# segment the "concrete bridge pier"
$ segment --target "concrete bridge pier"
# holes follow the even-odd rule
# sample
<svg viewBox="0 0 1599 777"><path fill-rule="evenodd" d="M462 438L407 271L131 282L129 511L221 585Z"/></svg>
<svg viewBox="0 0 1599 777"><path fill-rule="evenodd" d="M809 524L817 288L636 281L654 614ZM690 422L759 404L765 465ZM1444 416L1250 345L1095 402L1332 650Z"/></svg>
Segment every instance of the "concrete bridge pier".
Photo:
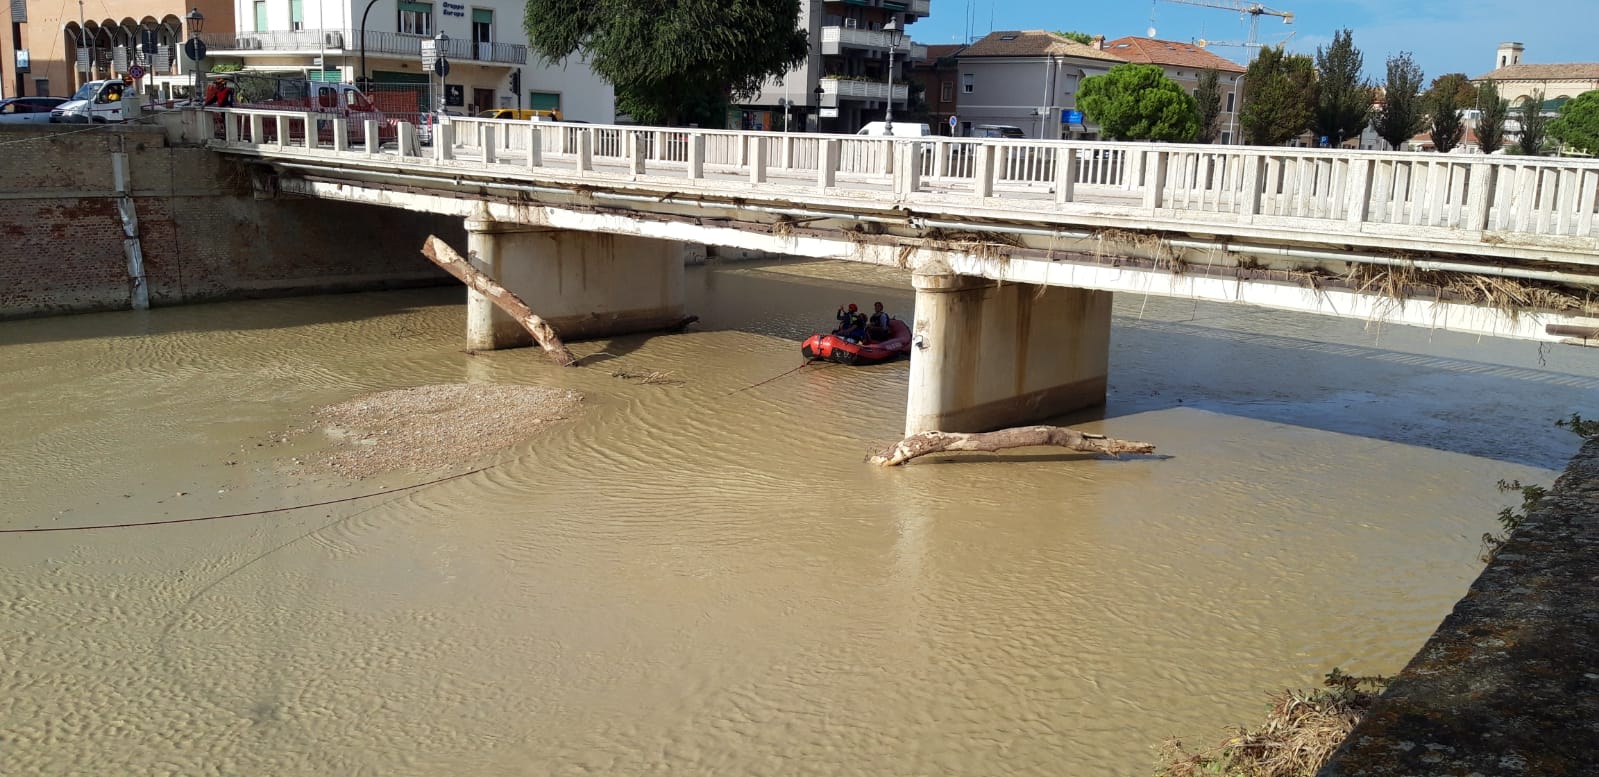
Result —
<svg viewBox="0 0 1599 777"><path fill-rule="evenodd" d="M976 432L1032 423L1075 410L1104 404L1106 397L1112 292L1016 283L997 285L994 281L952 274L917 273L912 278L916 292L913 352L910 364L905 435L927 431Z"/></svg>
<svg viewBox="0 0 1599 777"><path fill-rule="evenodd" d="M678 242L591 232L555 229L481 219L467 219L468 258L476 268L494 278L552 324L564 340L583 340L661 329L679 322L684 314L684 245ZM474 350L491 350L531 345L532 339L523 328L480 293L468 290L467 347Z"/></svg>

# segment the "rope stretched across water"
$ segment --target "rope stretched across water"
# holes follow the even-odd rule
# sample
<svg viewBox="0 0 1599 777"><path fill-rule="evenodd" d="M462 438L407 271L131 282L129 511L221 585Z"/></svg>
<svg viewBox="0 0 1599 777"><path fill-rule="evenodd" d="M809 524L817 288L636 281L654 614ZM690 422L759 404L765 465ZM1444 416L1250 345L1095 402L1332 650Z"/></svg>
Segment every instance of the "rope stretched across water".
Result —
<svg viewBox="0 0 1599 777"><path fill-rule="evenodd" d="M448 476L429 481L367 494L314 503L246 512L157 521L58 527L41 527L17 529L0 529L0 534L43 533L146 527L201 522L263 515L307 509L372 498L430 486L486 471L493 467L483 467L477 469Z"/></svg>

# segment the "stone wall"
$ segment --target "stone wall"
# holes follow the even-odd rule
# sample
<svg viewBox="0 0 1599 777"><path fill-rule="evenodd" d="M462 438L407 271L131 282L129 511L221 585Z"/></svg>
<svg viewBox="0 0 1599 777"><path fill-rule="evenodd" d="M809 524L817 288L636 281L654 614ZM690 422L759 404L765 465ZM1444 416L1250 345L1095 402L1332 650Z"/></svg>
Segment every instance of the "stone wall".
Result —
<svg viewBox="0 0 1599 777"><path fill-rule="evenodd" d="M1409 662L1320 773L1320 777L1441 777L1459 775L1591 775L1599 759L1599 611L1599 441L1589 440L1552 488L1493 559L1418 654Z"/></svg>
<svg viewBox="0 0 1599 777"><path fill-rule="evenodd" d="M465 250L465 228L459 219L357 204L283 198L255 200L243 165L203 149L170 146L162 130L152 127L0 127L0 319L130 307L131 289L113 178L113 153L126 152L151 306L264 296L375 289L455 282L419 254L425 236L434 233Z"/></svg>

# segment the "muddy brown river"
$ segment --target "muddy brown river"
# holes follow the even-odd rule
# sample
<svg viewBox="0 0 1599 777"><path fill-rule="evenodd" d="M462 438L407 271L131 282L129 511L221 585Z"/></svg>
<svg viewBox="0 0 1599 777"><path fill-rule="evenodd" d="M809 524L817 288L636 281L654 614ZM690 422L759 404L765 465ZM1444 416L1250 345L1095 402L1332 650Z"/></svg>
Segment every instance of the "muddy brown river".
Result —
<svg viewBox="0 0 1599 777"><path fill-rule="evenodd" d="M934 460L891 471L864 466L863 454L901 432L907 365L809 368L742 392L799 364L798 342L848 300L910 314L907 279L879 269L828 263L714 266L689 271L689 311L703 318L689 333L576 345L591 366L562 371L528 349L466 355L462 291L443 289L247 302L0 323L0 528L67 527L242 513L359 496L428 479L403 471L354 483L292 469L326 442L314 435L277 443L315 408L379 390L452 383L539 385L582 392L584 411L519 446L449 470L490 469L431 487L305 509L200 523L0 536L0 770L7 774L536 775L1148 775L1163 737L1206 743L1260 717L1268 691L1312 684L1331 668L1388 674L1405 664L1479 570L1478 539L1509 499L1494 489L1499 478L1548 483L1579 441L1551 424L1599 396L1599 351L1494 340L1227 306L1118 296L1107 407L1068 421L1088 430L1157 443L1162 456L1110 461L1042 449ZM650 385L611 377L612 371L666 372L682 383Z"/></svg>

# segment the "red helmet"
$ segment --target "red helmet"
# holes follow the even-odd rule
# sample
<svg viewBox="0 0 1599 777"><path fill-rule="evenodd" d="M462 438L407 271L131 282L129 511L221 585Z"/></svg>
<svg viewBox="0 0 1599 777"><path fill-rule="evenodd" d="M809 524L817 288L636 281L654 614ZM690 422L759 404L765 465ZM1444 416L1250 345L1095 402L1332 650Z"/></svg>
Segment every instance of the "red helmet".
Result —
<svg viewBox="0 0 1599 777"><path fill-rule="evenodd" d="M850 304L847 309L851 312L856 312L858 309L855 304Z"/></svg>

